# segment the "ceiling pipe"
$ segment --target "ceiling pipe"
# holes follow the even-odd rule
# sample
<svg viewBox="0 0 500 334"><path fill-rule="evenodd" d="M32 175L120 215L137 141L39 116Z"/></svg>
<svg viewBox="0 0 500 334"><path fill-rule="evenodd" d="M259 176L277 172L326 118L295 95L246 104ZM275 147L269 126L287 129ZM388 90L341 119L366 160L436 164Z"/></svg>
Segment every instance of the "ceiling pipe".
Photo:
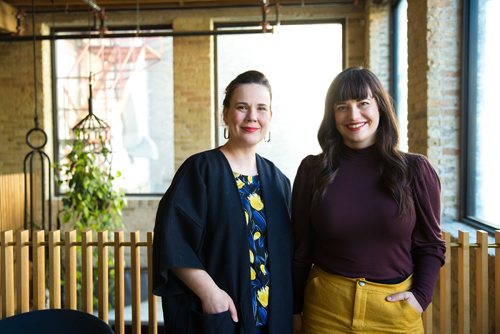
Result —
<svg viewBox="0 0 500 334"><path fill-rule="evenodd" d="M101 7L98 4L91 0L83 0L83 2L87 4L87 5L92 8L91 9L97 12L99 12L101 11Z"/></svg>
<svg viewBox="0 0 500 334"><path fill-rule="evenodd" d="M177 31L141 32L119 33L112 33L100 34L100 32L92 32L89 34L75 34L53 35L20 36L0 35L0 41L5 42L23 42L37 40L35 41L73 39L92 38L120 38L143 37L183 37L204 36L250 34L263 34L263 29L245 29L243 30L221 30L199 31ZM265 32L271 33L273 30L268 28Z"/></svg>
<svg viewBox="0 0 500 334"><path fill-rule="evenodd" d="M106 23L105 21L106 17L105 10L104 8L99 6L97 3L92 0L83 0L83 2L87 4L92 10L93 11L95 16L99 18L100 24L99 29L98 29L101 35L104 35L107 31Z"/></svg>

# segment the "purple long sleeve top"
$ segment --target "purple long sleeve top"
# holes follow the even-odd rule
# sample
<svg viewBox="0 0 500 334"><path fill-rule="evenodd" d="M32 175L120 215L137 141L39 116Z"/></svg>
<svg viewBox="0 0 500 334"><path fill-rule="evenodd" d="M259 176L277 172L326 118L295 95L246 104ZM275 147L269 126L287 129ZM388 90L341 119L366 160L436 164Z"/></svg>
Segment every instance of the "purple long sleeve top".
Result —
<svg viewBox="0 0 500 334"><path fill-rule="evenodd" d="M441 237L440 220L440 181L434 169L424 156L415 154L406 154L412 180L411 186L414 209L400 218L396 202L387 191L380 186L379 157L376 146L359 150L348 149L339 161L338 170L334 180L327 188L324 198L312 208L313 178L318 169L319 156L308 156L301 162L294 182L292 196L292 220L295 236L295 248L293 262L294 300L294 314L302 312L305 286L308 274L313 264L330 273L353 278L364 278L368 280L381 281L403 279L413 274L413 284L411 290L424 310L431 301L439 270L444 262L445 247Z"/></svg>

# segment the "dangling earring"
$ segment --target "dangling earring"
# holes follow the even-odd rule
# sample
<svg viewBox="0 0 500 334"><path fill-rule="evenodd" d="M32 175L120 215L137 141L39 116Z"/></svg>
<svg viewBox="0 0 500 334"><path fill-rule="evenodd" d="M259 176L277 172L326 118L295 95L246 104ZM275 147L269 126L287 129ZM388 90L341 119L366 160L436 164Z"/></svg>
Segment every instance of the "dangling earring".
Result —
<svg viewBox="0 0 500 334"><path fill-rule="evenodd" d="M224 133L223 135L225 139L229 139L229 135L228 131L226 127L224 127Z"/></svg>
<svg viewBox="0 0 500 334"><path fill-rule="evenodd" d="M264 140L266 142L270 142L271 140L271 131L268 131L268 135L267 140L265 137Z"/></svg>

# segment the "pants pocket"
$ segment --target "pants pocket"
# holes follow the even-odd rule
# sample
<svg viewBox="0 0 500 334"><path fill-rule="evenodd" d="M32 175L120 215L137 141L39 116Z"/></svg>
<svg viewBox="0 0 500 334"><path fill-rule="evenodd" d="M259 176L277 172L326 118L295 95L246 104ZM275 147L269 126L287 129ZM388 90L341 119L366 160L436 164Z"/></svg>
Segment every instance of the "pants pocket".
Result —
<svg viewBox="0 0 500 334"><path fill-rule="evenodd" d="M378 328L381 332L394 333L418 333L423 329L421 316L417 310L415 309L405 300L394 302L390 302L385 299L386 295L372 294L368 298L367 302L366 319L366 323L367 327L373 326Z"/></svg>

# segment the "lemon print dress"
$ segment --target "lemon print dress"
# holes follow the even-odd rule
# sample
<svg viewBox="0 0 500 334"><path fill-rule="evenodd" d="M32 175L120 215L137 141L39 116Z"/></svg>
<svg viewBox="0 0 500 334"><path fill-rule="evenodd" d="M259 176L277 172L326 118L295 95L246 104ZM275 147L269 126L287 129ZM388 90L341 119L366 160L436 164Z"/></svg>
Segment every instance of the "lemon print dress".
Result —
<svg viewBox="0 0 500 334"><path fill-rule="evenodd" d="M267 324L267 316L269 296L270 276L268 269L268 255L266 237L267 231L267 227L264 210L264 205L260 195L260 183L258 175L252 176L248 176L237 173L233 173L238 187L244 211L247 229L247 237L249 244L250 276L252 295L252 307L255 320L257 326L263 326Z"/></svg>

